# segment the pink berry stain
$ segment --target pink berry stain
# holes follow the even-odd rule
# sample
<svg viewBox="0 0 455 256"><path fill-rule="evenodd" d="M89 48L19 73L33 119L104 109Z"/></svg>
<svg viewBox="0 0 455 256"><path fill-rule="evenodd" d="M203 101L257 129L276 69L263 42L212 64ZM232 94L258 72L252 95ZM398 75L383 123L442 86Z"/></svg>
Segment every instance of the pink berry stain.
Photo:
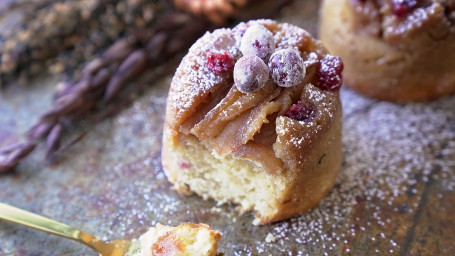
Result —
<svg viewBox="0 0 455 256"><path fill-rule="evenodd" d="M191 166L192 165L186 162L180 162L179 165L181 168L186 169L190 168Z"/></svg>
<svg viewBox="0 0 455 256"><path fill-rule="evenodd" d="M232 72L235 64L235 61L232 55L226 52L223 53L209 53L207 59L208 63L208 67L211 71L217 73L215 74L219 74L225 72Z"/></svg>
<svg viewBox="0 0 455 256"><path fill-rule="evenodd" d="M317 85L320 89L325 90L334 91L339 90L342 84L342 72L344 68L343 62L339 57L331 55L326 55L320 62L318 66L317 73L318 85Z"/></svg>

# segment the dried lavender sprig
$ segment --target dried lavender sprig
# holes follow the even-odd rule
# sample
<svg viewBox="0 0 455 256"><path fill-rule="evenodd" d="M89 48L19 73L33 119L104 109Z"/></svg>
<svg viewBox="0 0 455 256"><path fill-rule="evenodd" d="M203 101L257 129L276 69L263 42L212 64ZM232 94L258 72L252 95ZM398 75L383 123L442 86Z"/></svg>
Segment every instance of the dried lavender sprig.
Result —
<svg viewBox="0 0 455 256"><path fill-rule="evenodd" d="M189 19L188 14L186 19L182 19L182 13L175 13L175 15L167 16L160 18L167 20L164 26L142 31L141 35L149 35L145 38L139 37L130 40L121 39L104 52L100 57L90 62L83 70L81 80L68 84L63 84L57 93L52 107L40 117L38 122L27 132L28 146L22 146L18 148L13 147L13 152L9 148L0 150L0 172L9 171L30 153L39 139L47 137L47 154L50 155L58 149L63 131L63 126L59 120L67 118L76 118L91 111L104 95L105 100L103 104L107 104L118 95L126 84L131 81L148 67L154 67L164 62L170 57L175 55L190 46L198 37L211 28L210 24L198 19Z"/></svg>
<svg viewBox="0 0 455 256"><path fill-rule="evenodd" d="M171 10L171 4L165 0L75 0L71 1L51 0L38 0L32 3L13 6L0 11L2 15L2 21L10 19L16 22L0 31L0 44L4 46L0 48L0 85L4 84L20 75L32 75L48 65L52 71L59 72L73 70L81 63L96 55L97 50L112 43L128 28L133 26L138 27L152 26L159 13ZM23 19L18 22L14 18L18 12ZM14 8L14 12L6 12L10 8ZM68 49L72 49L64 54L58 55Z"/></svg>
<svg viewBox="0 0 455 256"><path fill-rule="evenodd" d="M3 150L0 154L0 173L8 171L12 169L13 168L36 147L36 143L30 142L25 142L21 143L16 143L13 148L9 147L9 150Z"/></svg>

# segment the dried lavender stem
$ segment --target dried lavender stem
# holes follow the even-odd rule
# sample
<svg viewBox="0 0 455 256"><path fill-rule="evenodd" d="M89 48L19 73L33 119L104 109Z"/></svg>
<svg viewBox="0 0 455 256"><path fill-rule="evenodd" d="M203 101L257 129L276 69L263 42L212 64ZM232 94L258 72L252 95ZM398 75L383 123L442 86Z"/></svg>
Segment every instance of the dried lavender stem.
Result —
<svg viewBox="0 0 455 256"><path fill-rule="evenodd" d="M70 1L48 0L41 0L37 3L11 5L0 11L1 16L0 21L8 23L10 19L13 25L0 31L0 44L4 45L0 49L0 85L6 84L12 80L17 79L18 74L25 77L32 75L46 67L53 72L58 72L75 70L80 63L96 55L97 50L110 44L118 38L130 27L153 27L157 14L167 12L172 9L171 2L164 0L76 0ZM59 55L62 51L70 50L69 54ZM21 19L16 18L18 12ZM50 62L50 58L57 58Z"/></svg>

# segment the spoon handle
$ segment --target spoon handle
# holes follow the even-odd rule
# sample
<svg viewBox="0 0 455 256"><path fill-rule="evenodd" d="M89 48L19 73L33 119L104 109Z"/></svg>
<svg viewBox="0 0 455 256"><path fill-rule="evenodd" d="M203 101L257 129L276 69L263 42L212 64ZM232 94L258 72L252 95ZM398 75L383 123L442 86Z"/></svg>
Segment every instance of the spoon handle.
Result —
<svg viewBox="0 0 455 256"><path fill-rule="evenodd" d="M84 244L95 250L102 256L117 256L130 255L128 251L136 248L135 246L131 246L131 241L127 240L117 240L109 242L105 242L96 237L89 234L83 231L45 217L20 209L1 202L0 203L0 220L2 219L10 222L19 224L39 230L47 232L67 238L71 239Z"/></svg>
<svg viewBox="0 0 455 256"><path fill-rule="evenodd" d="M69 226L64 224L42 216L17 208L0 202L0 219L19 224L39 230L47 232L64 237L78 241L87 245L94 248L94 243L103 243L96 238L91 235L80 230Z"/></svg>
<svg viewBox="0 0 455 256"><path fill-rule="evenodd" d="M75 240L80 240L80 236L82 231L66 225L45 217L20 209L0 202L0 219L37 229Z"/></svg>

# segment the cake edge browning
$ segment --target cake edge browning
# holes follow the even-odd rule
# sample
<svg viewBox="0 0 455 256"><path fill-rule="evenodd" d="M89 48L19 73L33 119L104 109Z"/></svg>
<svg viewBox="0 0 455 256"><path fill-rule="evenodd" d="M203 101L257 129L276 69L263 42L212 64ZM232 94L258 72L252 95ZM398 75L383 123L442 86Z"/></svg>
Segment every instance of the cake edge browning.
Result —
<svg viewBox="0 0 455 256"><path fill-rule="evenodd" d="M279 204L280 212L275 216L270 217L264 216L259 216L262 224L283 220L300 214L317 205L331 190L334 185L342 164L342 115L341 102L337 100L337 106L330 124L326 125L324 129L318 133L314 140L302 148L294 148L294 156L299 157L301 162L298 162L299 168L294 169L295 173L295 179L293 184L289 186L289 190L279 199L280 205ZM290 135L295 138L300 137L303 135L298 133ZM288 153L293 150L281 150L281 154Z"/></svg>

